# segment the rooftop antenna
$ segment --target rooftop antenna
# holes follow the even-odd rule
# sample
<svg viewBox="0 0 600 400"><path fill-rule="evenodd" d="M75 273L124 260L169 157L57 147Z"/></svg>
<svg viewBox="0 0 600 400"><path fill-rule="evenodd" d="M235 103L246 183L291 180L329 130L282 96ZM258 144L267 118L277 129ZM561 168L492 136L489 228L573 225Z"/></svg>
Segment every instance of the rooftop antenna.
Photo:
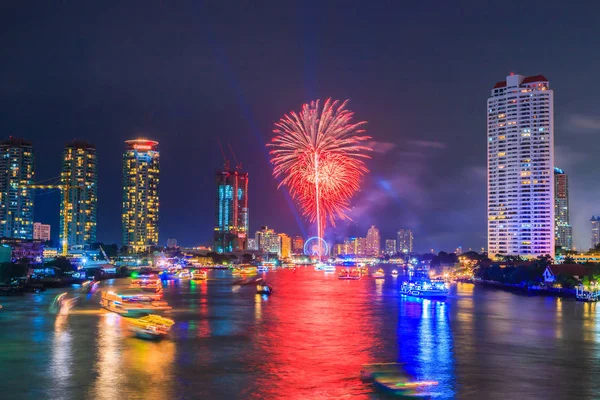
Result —
<svg viewBox="0 0 600 400"><path fill-rule="evenodd" d="M224 167L226 171L229 171L230 169L230 162L227 158L225 154L222 146L220 140L218 140L218 144L222 154L224 161Z"/></svg>
<svg viewBox="0 0 600 400"><path fill-rule="evenodd" d="M232 154L234 161L236 165L236 169L239 170L243 169L242 168L242 163L237 161L235 154L229 142L228 145L228 146Z"/></svg>

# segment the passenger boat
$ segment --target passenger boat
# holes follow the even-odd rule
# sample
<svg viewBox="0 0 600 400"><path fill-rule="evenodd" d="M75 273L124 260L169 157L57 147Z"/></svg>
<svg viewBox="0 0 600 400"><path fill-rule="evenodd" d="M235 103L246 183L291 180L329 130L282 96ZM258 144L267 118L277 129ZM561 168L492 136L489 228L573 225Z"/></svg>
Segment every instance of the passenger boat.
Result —
<svg viewBox="0 0 600 400"><path fill-rule="evenodd" d="M189 271L189 270L184 269L182 270L176 274L176 278L180 280L187 280L191 279L191 274Z"/></svg>
<svg viewBox="0 0 600 400"><path fill-rule="evenodd" d="M144 275L139 275L135 278L133 278L129 288L134 289L140 289L155 292L159 292L163 290L162 282L159 276L155 274L146 274Z"/></svg>
<svg viewBox="0 0 600 400"><path fill-rule="evenodd" d="M364 365L360 372L361 380L372 383L376 390L384 393L404 397L425 397L428 395L427 390L438 383L434 381L417 381L412 379L404 370L402 364L396 363L376 363Z"/></svg>
<svg viewBox="0 0 600 400"><path fill-rule="evenodd" d="M324 272L335 272L336 270L336 269L335 265L328 264L323 268Z"/></svg>
<svg viewBox="0 0 600 400"><path fill-rule="evenodd" d="M243 275L249 275L256 274L258 269L256 268L258 267L250 266L248 267L246 267L240 268L240 274Z"/></svg>
<svg viewBox="0 0 600 400"><path fill-rule="evenodd" d="M257 271L260 272L268 272L269 269L268 266L261 265L257 267Z"/></svg>
<svg viewBox="0 0 600 400"><path fill-rule="evenodd" d="M398 272L395 268L394 270L392 270L391 274L392 276L397 277L399 273Z"/></svg>
<svg viewBox="0 0 600 400"><path fill-rule="evenodd" d="M445 299L449 291L449 288L446 282L439 280L433 280L424 279L417 281L404 281L401 286L400 293L406 295L427 298Z"/></svg>
<svg viewBox="0 0 600 400"><path fill-rule="evenodd" d="M272 294L273 288L272 290L272 286L265 282L264 282L257 284L257 294L269 295Z"/></svg>
<svg viewBox="0 0 600 400"><path fill-rule="evenodd" d="M191 274L191 279L194 280L206 280L207 278L207 272L203 270L194 270Z"/></svg>
<svg viewBox="0 0 600 400"><path fill-rule="evenodd" d="M149 314L163 311L167 311L171 309L167 302L162 301L162 295L158 293L152 293L137 289L131 289L120 293L116 293L112 291L102 291L100 305L109 311L111 311L127 317L137 317L144 316Z"/></svg>
<svg viewBox="0 0 600 400"><path fill-rule="evenodd" d="M385 276L384 270L381 268L380 267L377 271L372 274L372 277L376 278L376 279L380 278L384 278Z"/></svg>
<svg viewBox="0 0 600 400"><path fill-rule="evenodd" d="M359 270L358 269L354 269L348 270L349 269L344 269L338 273L338 279L343 280L360 280L362 276Z"/></svg>
<svg viewBox="0 0 600 400"><path fill-rule="evenodd" d="M162 317L158 315L151 314L144 317L129 320L130 328L138 338L149 340L160 340L166 337L169 333L174 321L170 319Z"/></svg>

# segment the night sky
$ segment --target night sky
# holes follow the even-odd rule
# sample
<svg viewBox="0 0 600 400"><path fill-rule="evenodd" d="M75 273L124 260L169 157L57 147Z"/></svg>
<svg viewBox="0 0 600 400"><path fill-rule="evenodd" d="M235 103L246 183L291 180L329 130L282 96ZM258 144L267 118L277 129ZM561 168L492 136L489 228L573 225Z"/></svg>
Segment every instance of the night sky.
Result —
<svg viewBox="0 0 600 400"><path fill-rule="evenodd" d="M366 120L376 151L368 164L371 171L354 201L353 224L342 224L329 236L362 235L372 223L381 228L382 240L393 237L400 226L414 229L416 251L479 247L486 245L486 101L494 84L512 71L525 75L545 74L555 92L555 163L569 174L574 244L589 248L589 217L600 212L597 156L600 152L600 114L599 5L581 8L558 1L494 2L391 1L207 2L40 2L4 2L0 7L0 137L21 136L35 143L37 180L59 176L63 146L75 137L97 144L99 168L98 241L120 243L121 159L125 140L142 137L159 141L161 154L160 243L173 236L183 245L211 244L214 221L214 172L224 164L217 141L230 144L250 177L250 223L252 233L264 224L290 234L307 233L308 223L298 220L285 194L272 179L265 144L272 136L273 122L313 98L351 98L350 106L359 120ZM52 224L54 238L58 233L58 193L36 195L35 220Z"/></svg>

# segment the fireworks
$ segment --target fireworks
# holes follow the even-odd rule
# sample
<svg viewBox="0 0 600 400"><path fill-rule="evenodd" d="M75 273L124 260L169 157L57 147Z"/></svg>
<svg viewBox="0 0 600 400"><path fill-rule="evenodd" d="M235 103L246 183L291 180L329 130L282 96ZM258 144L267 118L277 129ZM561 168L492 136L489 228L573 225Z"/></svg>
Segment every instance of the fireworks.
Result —
<svg viewBox="0 0 600 400"><path fill-rule="evenodd" d="M323 237L323 232L327 222L335 227L335 220L348 219L347 213L352 196L359 190L362 176L368 171L364 163L364 159L370 157L364 153L372 150L364 144L371 137L360 135L365 132L362 128L367 122L352 123L353 112L346 109L347 100L342 103L328 99L321 109L319 100L304 105L300 113L291 112L276 123L274 131L276 135L268 146L272 147L271 154L275 177L283 177L280 186L284 185L288 187L292 197L300 207L304 216L312 222L317 222L318 237Z"/></svg>

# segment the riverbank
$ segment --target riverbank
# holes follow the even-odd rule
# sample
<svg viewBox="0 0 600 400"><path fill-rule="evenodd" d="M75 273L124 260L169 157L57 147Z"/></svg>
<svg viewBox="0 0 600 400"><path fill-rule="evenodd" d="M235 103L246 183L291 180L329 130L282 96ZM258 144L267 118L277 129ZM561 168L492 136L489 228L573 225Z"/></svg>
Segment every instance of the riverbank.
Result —
<svg viewBox="0 0 600 400"><path fill-rule="evenodd" d="M558 297L565 298L576 298L576 293L575 289L570 289L547 287L528 285L503 283L495 281L481 280L474 279L472 283L477 285L494 288L511 292L532 295L537 295Z"/></svg>

